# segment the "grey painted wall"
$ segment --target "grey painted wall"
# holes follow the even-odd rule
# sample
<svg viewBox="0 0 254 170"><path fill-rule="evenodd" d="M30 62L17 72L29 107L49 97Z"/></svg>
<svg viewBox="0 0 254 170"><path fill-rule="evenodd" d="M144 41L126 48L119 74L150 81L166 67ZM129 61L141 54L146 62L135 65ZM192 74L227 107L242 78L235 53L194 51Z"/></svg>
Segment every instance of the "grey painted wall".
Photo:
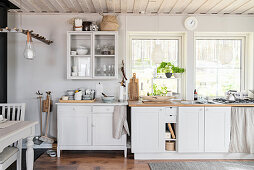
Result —
<svg viewBox="0 0 254 170"><path fill-rule="evenodd" d="M23 51L25 46L26 36L20 34L10 33L8 37L8 102L23 102L27 103L26 115L25 120L35 120L39 121L39 104L35 94L36 90L46 91L51 89L54 100L56 100L64 94L67 89L73 89L81 87L88 88L93 88L98 81L94 80L66 80L66 32L73 28L69 23L70 19L78 16L82 18L96 20L101 20L101 16L96 14L83 14L45 15L28 14L21 17L17 14L9 14L9 27L21 27L25 29L32 29L36 32L54 41L51 47L35 40L34 41L36 52L36 59L32 61L25 60L23 57ZM186 16L128 16L120 15L119 18L120 27L119 32L119 65L122 58L126 57L125 31L156 31L157 18L159 18L159 31L185 32L183 23ZM254 32L254 17L246 16L197 16L199 23L198 27L196 31L205 32ZM187 31L186 50L186 66L187 74L186 82L187 100L192 98L195 81L194 80L194 45L193 32ZM118 92L119 80L107 81L103 81L105 91L110 94L117 95ZM52 136L56 136L56 107L54 107L54 111L52 115L50 133ZM39 135L39 127L35 130ZM253 77L253 71L249 74Z"/></svg>

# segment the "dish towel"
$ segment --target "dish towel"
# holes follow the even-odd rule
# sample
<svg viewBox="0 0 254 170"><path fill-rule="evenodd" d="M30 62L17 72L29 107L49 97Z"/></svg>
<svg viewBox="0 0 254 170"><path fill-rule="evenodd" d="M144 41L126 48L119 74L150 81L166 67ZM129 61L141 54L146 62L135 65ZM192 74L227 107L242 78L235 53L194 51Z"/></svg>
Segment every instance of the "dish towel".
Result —
<svg viewBox="0 0 254 170"><path fill-rule="evenodd" d="M116 106L114 107L113 122L113 137L116 139L120 139L122 135L126 134L130 135L128 126L127 117L127 107L125 106Z"/></svg>
<svg viewBox="0 0 254 170"><path fill-rule="evenodd" d="M254 107L234 107L232 108L231 119L231 139L229 148L229 152L244 153L254 153Z"/></svg>

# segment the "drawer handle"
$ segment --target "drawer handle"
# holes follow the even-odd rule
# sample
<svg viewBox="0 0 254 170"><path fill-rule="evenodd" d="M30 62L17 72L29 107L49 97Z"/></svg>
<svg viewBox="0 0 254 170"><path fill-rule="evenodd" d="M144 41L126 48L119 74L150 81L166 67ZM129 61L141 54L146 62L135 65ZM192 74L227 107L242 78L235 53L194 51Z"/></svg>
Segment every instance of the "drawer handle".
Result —
<svg viewBox="0 0 254 170"><path fill-rule="evenodd" d="M77 108L73 107L73 111L76 111L76 109Z"/></svg>

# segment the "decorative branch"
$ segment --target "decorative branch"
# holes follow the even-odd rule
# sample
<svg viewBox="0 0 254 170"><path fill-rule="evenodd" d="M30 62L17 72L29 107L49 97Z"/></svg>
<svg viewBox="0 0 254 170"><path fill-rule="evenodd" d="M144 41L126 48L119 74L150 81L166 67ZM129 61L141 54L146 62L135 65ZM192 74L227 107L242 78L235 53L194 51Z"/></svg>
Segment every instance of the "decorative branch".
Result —
<svg viewBox="0 0 254 170"><path fill-rule="evenodd" d="M32 38L34 38L48 45L49 45L54 42L50 40L47 40L45 37L41 36L38 34L33 33L33 30L25 30L21 29L21 30L16 28L12 29L11 29L7 27L5 28L0 28L0 33L2 32L6 33L11 32L18 33L22 33L26 35L27 35L27 32L29 32Z"/></svg>
<svg viewBox="0 0 254 170"><path fill-rule="evenodd" d="M127 80L124 68L124 61L122 60L121 72L122 72L123 77L121 83L120 81L121 86L126 87L125 83L127 83L125 81Z"/></svg>

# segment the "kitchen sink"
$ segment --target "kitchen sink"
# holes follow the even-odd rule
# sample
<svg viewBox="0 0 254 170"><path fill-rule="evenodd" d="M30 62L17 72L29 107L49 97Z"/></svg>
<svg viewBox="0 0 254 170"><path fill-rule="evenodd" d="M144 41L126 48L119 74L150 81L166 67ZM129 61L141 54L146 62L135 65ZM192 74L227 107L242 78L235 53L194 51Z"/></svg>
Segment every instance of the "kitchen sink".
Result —
<svg viewBox="0 0 254 170"><path fill-rule="evenodd" d="M204 102L200 101L181 101L181 104L217 104L215 102L211 101Z"/></svg>

